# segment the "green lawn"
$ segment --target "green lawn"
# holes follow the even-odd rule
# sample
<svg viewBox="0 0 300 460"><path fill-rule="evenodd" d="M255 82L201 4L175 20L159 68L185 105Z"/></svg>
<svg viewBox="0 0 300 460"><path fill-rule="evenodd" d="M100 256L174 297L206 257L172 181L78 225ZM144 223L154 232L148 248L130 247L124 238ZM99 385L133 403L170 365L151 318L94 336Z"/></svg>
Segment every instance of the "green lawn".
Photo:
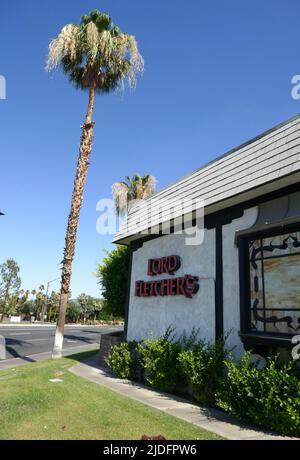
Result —
<svg viewBox="0 0 300 460"><path fill-rule="evenodd" d="M0 371L0 439L36 439L92 439L105 440L128 439L140 439L143 434L154 435L161 434L170 440L179 439L191 440L198 439L222 439L216 435L201 429L193 425L129 399L72 374L67 370L78 360L86 357L87 353L55 361L49 360L8 370ZM61 378L63 383L52 383L48 381L53 378Z"/></svg>

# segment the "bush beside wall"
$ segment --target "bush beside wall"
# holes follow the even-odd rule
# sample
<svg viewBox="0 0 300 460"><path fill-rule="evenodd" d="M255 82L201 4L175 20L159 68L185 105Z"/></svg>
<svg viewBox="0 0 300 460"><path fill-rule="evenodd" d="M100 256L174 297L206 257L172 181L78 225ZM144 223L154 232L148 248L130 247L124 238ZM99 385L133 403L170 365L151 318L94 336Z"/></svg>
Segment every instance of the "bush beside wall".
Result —
<svg viewBox="0 0 300 460"><path fill-rule="evenodd" d="M279 364L277 357L269 357L265 369L258 369L250 360L250 352L246 352L240 363L236 363L225 351L225 340L210 344L196 339L197 333L193 332L190 338L174 339L173 330L169 328L165 335L157 339L146 340L139 343L135 342L124 343L115 346L106 361L117 377L146 382L151 386L160 390L178 394L185 390L187 395L189 387L195 399L203 404L218 407L231 414L243 421L276 431L282 434L300 437L300 386L299 371L292 360L284 364Z"/></svg>
<svg viewBox="0 0 300 460"><path fill-rule="evenodd" d="M223 340L218 340L214 345L200 341L194 344L191 349L183 350L179 353L178 360L179 367L184 376L186 383L191 386L193 395L195 399L207 405L215 406L215 396L221 385L224 379L224 362L226 358L226 353Z"/></svg>
<svg viewBox="0 0 300 460"><path fill-rule="evenodd" d="M268 428L286 435L300 436L300 381L296 375L294 363L291 361L287 363L279 365L277 357L269 357L265 368L258 370L250 361L250 353L246 352L239 365L232 360L225 362L228 372L227 378L223 382L222 387L217 396L218 405L225 410L243 421L253 423Z"/></svg>
<svg viewBox="0 0 300 460"><path fill-rule="evenodd" d="M145 371L145 379L150 385L162 391L170 392L175 391L180 384L182 375L180 365L178 358L181 348L180 341L175 341L173 335L172 337L173 330L169 328L166 332L165 335L158 339L146 340L139 344L138 349L140 356L141 365Z"/></svg>
<svg viewBox="0 0 300 460"><path fill-rule="evenodd" d="M138 350L138 343L134 341L129 342L123 342L119 344L112 346L110 354L105 358L107 364L118 378L139 381L143 381L143 375L142 365L140 360L140 356Z"/></svg>
<svg viewBox="0 0 300 460"><path fill-rule="evenodd" d="M131 352L128 343L124 342L120 344L113 346L110 355L106 358L106 362L113 371L116 376L121 379L130 379L132 375L132 369L133 361Z"/></svg>

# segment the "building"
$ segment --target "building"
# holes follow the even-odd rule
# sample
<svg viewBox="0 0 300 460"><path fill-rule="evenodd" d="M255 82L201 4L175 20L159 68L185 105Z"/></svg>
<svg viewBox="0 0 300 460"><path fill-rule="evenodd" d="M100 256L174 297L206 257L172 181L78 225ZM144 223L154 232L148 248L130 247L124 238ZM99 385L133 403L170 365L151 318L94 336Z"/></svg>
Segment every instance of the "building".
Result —
<svg viewBox="0 0 300 460"><path fill-rule="evenodd" d="M179 335L199 328L199 337L212 342L229 331L228 347L235 346L235 353L239 356L247 349L253 349L262 354L269 349L287 349L291 347L291 338L300 332L300 116L296 116L220 157L139 204L130 212L125 225L115 237L114 243L131 246L130 278L126 319L126 331L128 340L145 338L151 335L160 336L171 324ZM185 233L178 234L178 210L174 213L174 204L183 199L196 201L204 200L204 239L202 244L188 245ZM194 206L190 226L197 225L196 210ZM149 221L149 207L153 218Z"/></svg>

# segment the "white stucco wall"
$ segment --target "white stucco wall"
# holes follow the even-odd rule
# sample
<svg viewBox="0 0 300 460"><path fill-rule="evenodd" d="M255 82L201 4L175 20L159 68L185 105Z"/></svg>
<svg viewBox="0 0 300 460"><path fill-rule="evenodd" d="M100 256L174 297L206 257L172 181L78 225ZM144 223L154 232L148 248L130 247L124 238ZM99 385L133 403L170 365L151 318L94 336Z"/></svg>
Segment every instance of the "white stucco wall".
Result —
<svg viewBox="0 0 300 460"><path fill-rule="evenodd" d="M128 325L128 340L148 338L152 335L157 337L163 334L170 325L174 325L178 336L185 332L189 334L195 328L199 329L199 338L213 342L215 339L215 229L205 230L204 241L200 246L186 246L184 235L167 235L147 242L133 254ZM162 274L155 277L147 276L147 269L148 259L158 258L171 255L179 255L181 259L181 268L175 272L174 277L190 274L199 277L200 290L191 299L183 296L157 297L135 297L135 281L140 280L148 280L168 278L173 275Z"/></svg>
<svg viewBox="0 0 300 460"><path fill-rule="evenodd" d="M245 351L239 336L240 326L240 318L239 263L238 247L235 244L235 233L240 230L248 229L256 222L258 211L258 207L256 207L246 210L241 218L233 220L230 224L223 226L223 306L224 332L231 332L227 341L227 348L235 347L233 354L238 360Z"/></svg>
<svg viewBox="0 0 300 460"><path fill-rule="evenodd" d="M167 235L147 242L133 254L128 325L128 340L139 340L153 336L157 337L163 334L170 325L176 327L176 334L190 333L194 328L199 329L199 338L214 342L215 336L215 229L205 231L204 242L198 246L186 246L184 235ZM240 326L239 271L239 262L238 249L235 244L235 235L237 231L252 227L257 218L258 208L254 207L245 211L242 217L223 227L223 307L224 333L231 331L227 341L227 348L235 348L233 353L238 360L245 351L239 336ZM197 294L191 299L182 296L146 297L135 297L135 281L140 280L148 281L167 278L172 275L163 274L152 277L147 275L147 269L148 259L163 257L170 255L179 255L181 259L181 267L173 276L182 276L187 273L199 277L200 288Z"/></svg>

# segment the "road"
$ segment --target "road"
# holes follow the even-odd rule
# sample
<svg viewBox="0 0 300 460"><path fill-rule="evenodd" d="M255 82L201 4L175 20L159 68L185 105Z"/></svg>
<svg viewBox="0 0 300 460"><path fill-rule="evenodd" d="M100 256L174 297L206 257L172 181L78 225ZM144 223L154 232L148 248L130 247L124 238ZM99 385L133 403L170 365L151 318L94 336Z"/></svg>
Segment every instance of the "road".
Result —
<svg viewBox="0 0 300 460"><path fill-rule="evenodd" d="M39 353L51 351L53 347L55 331L55 326L10 326L0 327L0 336L4 336L6 340L6 359L28 356ZM101 334L121 330L122 328L118 326L66 326L63 348L66 349L84 345L95 344L100 344L100 340Z"/></svg>

